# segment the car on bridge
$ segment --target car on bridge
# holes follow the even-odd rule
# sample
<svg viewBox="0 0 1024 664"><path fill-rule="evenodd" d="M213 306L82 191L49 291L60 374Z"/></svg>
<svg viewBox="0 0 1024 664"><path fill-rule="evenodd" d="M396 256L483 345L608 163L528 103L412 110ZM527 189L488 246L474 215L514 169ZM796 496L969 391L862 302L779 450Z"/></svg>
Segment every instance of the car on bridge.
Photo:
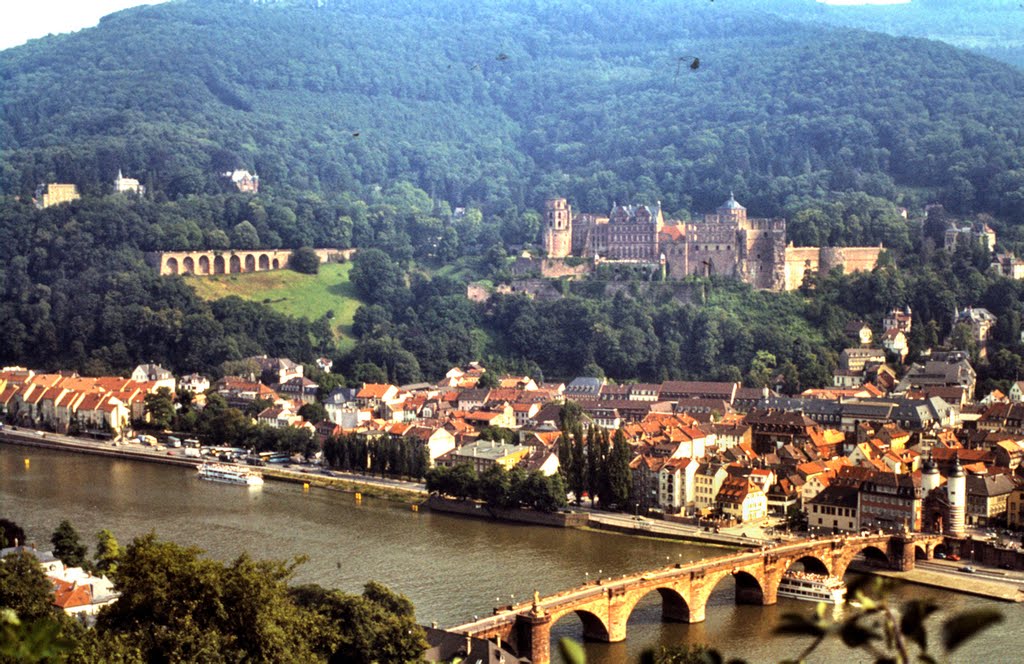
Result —
<svg viewBox="0 0 1024 664"><path fill-rule="evenodd" d="M967 573L974 573L976 572L976 568L970 565L966 565L959 568L959 571Z"/></svg>

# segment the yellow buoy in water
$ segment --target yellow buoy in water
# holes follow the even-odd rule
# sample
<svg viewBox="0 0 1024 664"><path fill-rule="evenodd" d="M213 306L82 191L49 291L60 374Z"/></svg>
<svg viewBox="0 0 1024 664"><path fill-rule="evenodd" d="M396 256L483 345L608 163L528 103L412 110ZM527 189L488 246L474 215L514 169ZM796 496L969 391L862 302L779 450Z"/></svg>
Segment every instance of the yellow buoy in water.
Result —
<svg viewBox="0 0 1024 664"><path fill-rule="evenodd" d="M310 487L309 483L303 483L303 488L304 492L308 492L310 488Z"/></svg>
<svg viewBox="0 0 1024 664"><path fill-rule="evenodd" d="M361 502L362 500L362 496L361 492L357 492L353 495L355 496L355 501L357 502Z"/></svg>
<svg viewBox="0 0 1024 664"><path fill-rule="evenodd" d="M25 458L24 461L24 465L26 469L29 469L30 467L30 460L29 458Z"/></svg>
<svg viewBox="0 0 1024 664"><path fill-rule="evenodd" d="M413 504L412 503L411 508L413 512L418 512L418 510L419 506L417 504Z"/></svg>

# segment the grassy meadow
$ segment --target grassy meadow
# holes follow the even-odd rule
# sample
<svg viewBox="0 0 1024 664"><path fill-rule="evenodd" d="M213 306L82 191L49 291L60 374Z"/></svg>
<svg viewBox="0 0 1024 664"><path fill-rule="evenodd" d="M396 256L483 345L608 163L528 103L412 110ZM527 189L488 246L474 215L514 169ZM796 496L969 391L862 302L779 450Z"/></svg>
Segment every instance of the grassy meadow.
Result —
<svg viewBox="0 0 1024 664"><path fill-rule="evenodd" d="M235 295L249 301L261 302L284 314L314 321L333 309L334 314L333 325L336 335L344 348L355 344L350 331L355 311L362 304L357 298L349 278L352 262L322 264L317 275L307 275L288 270L209 276L186 276L186 281L202 299L213 300Z"/></svg>

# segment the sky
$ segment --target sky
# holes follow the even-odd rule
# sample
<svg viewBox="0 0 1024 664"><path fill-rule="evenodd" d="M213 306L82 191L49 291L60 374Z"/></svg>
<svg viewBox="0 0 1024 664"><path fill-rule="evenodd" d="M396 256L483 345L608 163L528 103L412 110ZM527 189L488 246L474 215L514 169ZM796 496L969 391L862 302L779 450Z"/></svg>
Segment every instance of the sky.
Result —
<svg viewBox="0 0 1024 664"><path fill-rule="evenodd" d="M23 44L30 39L42 37L49 34L69 32L95 26L101 17L119 10L144 4L154 4L162 0L150 0L146 2L138 0L33 0L29 2L22 0L4 0L0 16L0 50Z"/></svg>

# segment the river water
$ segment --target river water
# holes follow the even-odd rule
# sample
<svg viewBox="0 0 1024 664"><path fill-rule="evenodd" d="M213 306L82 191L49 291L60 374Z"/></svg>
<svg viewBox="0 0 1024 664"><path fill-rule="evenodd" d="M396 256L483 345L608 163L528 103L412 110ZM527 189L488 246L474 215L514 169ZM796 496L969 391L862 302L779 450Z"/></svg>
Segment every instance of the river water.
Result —
<svg viewBox="0 0 1024 664"><path fill-rule="evenodd" d="M357 593L368 579L383 582L413 600L420 622L451 626L489 613L496 604L529 598L535 589L543 594L571 587L597 575L619 575L665 564L719 555L724 549L589 531L505 524L409 510L409 506L368 499L357 505L352 495L315 489L305 494L299 485L271 482L253 489L200 481L190 469L4 445L0 445L0 515L17 522L42 549L60 520L67 518L90 546L100 528L110 528L124 546L135 536L154 531L159 538L202 548L212 557L227 560L246 551L256 558L288 559L307 556L294 579ZM812 612L813 604L783 599L773 607L735 606L727 579L710 599L706 622L694 625L662 624L657 592L644 599L630 618L626 643L587 645L590 663L635 662L642 649L686 641L712 644L728 655L767 663L798 655L807 640L775 637L770 632L785 611ZM896 592L902 598L932 597L945 612L984 607L1001 608L1007 620L955 653L952 662L986 658L991 662L1020 661L1014 650L1024 635L1024 607L907 585ZM556 623L552 635L581 637L581 623L571 615ZM839 646L823 648L811 661L857 660Z"/></svg>

